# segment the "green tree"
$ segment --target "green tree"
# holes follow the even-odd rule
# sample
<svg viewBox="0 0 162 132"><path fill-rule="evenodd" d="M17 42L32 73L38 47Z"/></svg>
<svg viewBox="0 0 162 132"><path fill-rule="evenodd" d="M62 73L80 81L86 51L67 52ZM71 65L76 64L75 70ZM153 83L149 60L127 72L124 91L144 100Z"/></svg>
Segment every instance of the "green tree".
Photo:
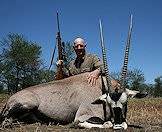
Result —
<svg viewBox="0 0 162 132"><path fill-rule="evenodd" d="M154 94L155 97L162 97L162 76L155 78L155 80L153 81L155 81Z"/></svg>
<svg viewBox="0 0 162 132"><path fill-rule="evenodd" d="M129 70L127 74L127 77L125 79L125 87L128 88L132 89L133 90L142 90L146 89L146 85L144 85L144 82L145 80L143 72L139 69L134 68L133 70ZM114 72L111 74L112 78L113 78L117 80L120 80L121 74L121 72Z"/></svg>
<svg viewBox="0 0 162 132"><path fill-rule="evenodd" d="M128 81L130 88L134 90L144 90L141 88L145 86L143 85L145 81L144 75L142 71L139 69L134 69L128 72L128 79L129 77Z"/></svg>
<svg viewBox="0 0 162 132"><path fill-rule="evenodd" d="M0 49L2 52L0 55L0 61L1 59L0 65L1 63L1 68L0 73L1 71L1 76L0 76L3 83L5 83L10 91L14 91L14 92L18 91L19 88L25 88L29 86L34 85L39 83L38 79L40 66L41 66L41 61L40 57L41 53L41 48L38 44L34 42L28 41L22 36L24 35L14 34L9 34L7 37L0 42L1 46L1 49Z"/></svg>
<svg viewBox="0 0 162 132"><path fill-rule="evenodd" d="M67 43L63 45L64 52L63 50L64 57L64 61L63 59L65 67L68 68L68 64L74 59L74 53L75 55L74 51L73 44L69 43L71 42L65 42Z"/></svg>
<svg viewBox="0 0 162 132"><path fill-rule="evenodd" d="M39 79L38 83L42 83L49 82L54 80L55 72L51 70L45 69L47 68L43 68L39 70L39 72L38 76L39 74L38 78L39 76L38 81Z"/></svg>
<svg viewBox="0 0 162 132"><path fill-rule="evenodd" d="M0 82L0 92L1 94L4 88L3 87L3 83Z"/></svg>
<svg viewBox="0 0 162 132"><path fill-rule="evenodd" d="M147 89L145 90L148 94L148 96L153 97L154 95L154 85L152 84L147 84Z"/></svg>

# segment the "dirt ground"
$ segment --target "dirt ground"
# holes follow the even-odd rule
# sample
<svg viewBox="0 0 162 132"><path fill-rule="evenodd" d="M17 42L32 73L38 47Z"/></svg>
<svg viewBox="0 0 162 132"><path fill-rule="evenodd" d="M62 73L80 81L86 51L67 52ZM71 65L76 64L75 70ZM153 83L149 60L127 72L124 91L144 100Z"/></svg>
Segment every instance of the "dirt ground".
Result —
<svg viewBox="0 0 162 132"><path fill-rule="evenodd" d="M147 98L145 99L133 99L129 100L128 105L128 112L127 117L128 129L125 131L128 132L162 132L162 98ZM11 128L4 128L6 129L0 128L0 132L2 131L3 132L95 132L93 131L102 132L114 132L114 130L110 129L103 129L95 128L87 129L71 128L72 124L64 125L43 125L39 123L31 124L23 124L19 123L21 124L16 124ZM0 95L0 110L1 110L5 103L8 97L3 95ZM123 131L121 130L116 130L119 131Z"/></svg>
<svg viewBox="0 0 162 132"><path fill-rule="evenodd" d="M94 128L88 129L70 128L70 125L63 125L65 126L59 125L42 125L38 123L34 124L27 125L19 124L16 125L12 128L2 129L1 127L0 130L2 132L95 132L93 131L102 132L114 132L114 130L112 129L106 129ZM124 131L129 132L162 132L162 124L161 126L159 125L154 126L148 125L141 125L142 127L140 128L139 126L135 126L131 125L132 126L129 126L127 130ZM117 132L121 132L123 130L116 130Z"/></svg>

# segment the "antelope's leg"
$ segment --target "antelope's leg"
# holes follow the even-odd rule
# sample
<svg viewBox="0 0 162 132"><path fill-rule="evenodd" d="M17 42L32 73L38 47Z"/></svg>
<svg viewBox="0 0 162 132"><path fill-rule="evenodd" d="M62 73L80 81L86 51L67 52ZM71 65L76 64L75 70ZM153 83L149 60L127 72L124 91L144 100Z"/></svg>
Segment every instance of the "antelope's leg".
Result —
<svg viewBox="0 0 162 132"><path fill-rule="evenodd" d="M104 121L103 120L103 112L102 105L85 104L82 104L79 108L76 114L76 116L74 122L78 122L78 126L80 127L87 128L97 127L98 128L104 128L103 125Z"/></svg>

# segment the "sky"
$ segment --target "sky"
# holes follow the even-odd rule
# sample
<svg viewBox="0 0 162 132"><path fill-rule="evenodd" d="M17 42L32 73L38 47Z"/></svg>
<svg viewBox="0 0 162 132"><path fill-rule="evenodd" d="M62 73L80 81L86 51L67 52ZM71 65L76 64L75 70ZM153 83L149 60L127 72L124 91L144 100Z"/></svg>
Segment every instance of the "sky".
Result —
<svg viewBox="0 0 162 132"><path fill-rule="evenodd" d="M56 22L56 12L59 12L61 36L63 41L69 41L73 42L76 37L80 37L84 38L87 44L87 52L96 54L101 58L101 53L99 32L99 19L103 20L102 21L103 27L103 32L106 46L110 72L116 72L120 71L123 63L124 53L125 46L127 38L130 13L133 15L133 27L129 60L128 69L136 68L142 70L145 76L146 83L154 83L155 78L162 75L162 12L162 1L160 0L88 0L0 0L0 41L4 38L10 33L16 33L23 34L26 39L39 43L42 48L42 58L48 68L51 57L56 40L57 27Z"/></svg>

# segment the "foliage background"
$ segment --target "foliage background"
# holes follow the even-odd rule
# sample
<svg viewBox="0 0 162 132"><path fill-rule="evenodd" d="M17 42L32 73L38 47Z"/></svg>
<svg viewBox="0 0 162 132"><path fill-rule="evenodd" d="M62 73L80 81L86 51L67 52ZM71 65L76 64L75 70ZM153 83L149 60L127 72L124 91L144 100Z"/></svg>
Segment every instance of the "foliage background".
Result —
<svg viewBox="0 0 162 132"><path fill-rule="evenodd" d="M49 66L45 66L45 62L42 58L42 48L39 43L38 43L34 41L28 40L23 36L25 35L14 33L9 33L5 38L1 39L0 44L1 45L0 50L1 51L0 56L0 92L3 92L14 93L24 88L42 83L48 82L54 80L56 71L57 70L56 63L57 62L53 62L53 67L50 69L46 68ZM154 84L149 84L145 82L145 76L142 70L137 67L136 68L130 69L129 70L127 74L126 83L126 87L133 90L138 90L142 92L146 92L148 93L150 97L162 97L162 76L157 76L154 80ZM64 66L68 69L68 64L71 60L75 58L75 54L74 52L72 43L69 41L63 44L63 46ZM114 79L120 80L120 71L116 72L112 72L111 75Z"/></svg>

